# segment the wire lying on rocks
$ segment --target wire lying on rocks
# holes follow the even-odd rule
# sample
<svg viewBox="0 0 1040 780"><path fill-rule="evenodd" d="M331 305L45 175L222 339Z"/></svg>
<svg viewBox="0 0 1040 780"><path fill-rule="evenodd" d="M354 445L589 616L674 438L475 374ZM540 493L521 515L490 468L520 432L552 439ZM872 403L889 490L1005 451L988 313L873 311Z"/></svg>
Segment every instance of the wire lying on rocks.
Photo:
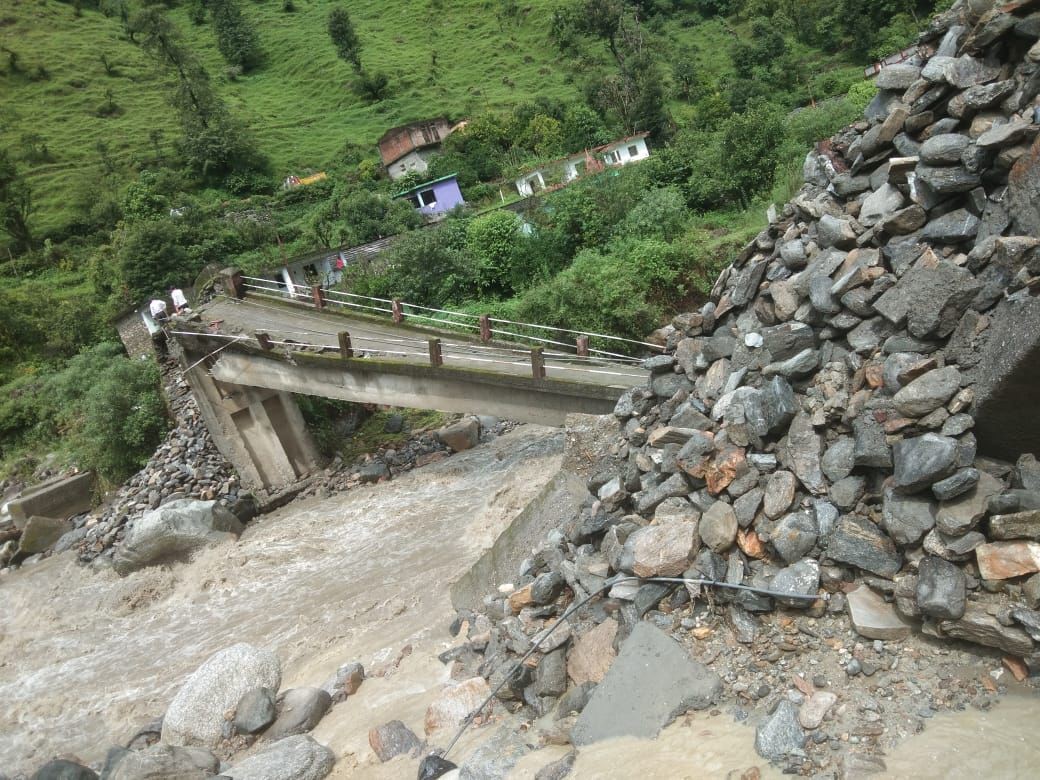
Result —
<svg viewBox="0 0 1040 780"><path fill-rule="evenodd" d="M437 758L443 760L454 747L465 731L492 700L501 688L511 680L527 659L531 657L557 628L567 622L574 613L608 589L622 582L663 583L708 586L725 588L750 592L775 598L812 601L829 599L829 594L797 594L782 592L751 586L709 579L674 577L642 577L627 575L609 578L602 586L568 607L556 622L537 637L530 648L478 706L468 714L446 748L439 754L430 754L426 759ZM419 778L429 777L420 765ZM423 766L428 762L424 759Z"/></svg>

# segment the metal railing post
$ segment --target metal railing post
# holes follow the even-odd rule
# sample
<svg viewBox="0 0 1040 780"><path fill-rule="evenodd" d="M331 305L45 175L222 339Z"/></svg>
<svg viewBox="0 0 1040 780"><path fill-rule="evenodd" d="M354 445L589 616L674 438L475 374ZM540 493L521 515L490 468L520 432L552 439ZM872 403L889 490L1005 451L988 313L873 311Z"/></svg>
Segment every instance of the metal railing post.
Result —
<svg viewBox="0 0 1040 780"><path fill-rule="evenodd" d="M531 358L532 374L535 379L544 379L546 375L543 348L537 347L531 350Z"/></svg>
<svg viewBox="0 0 1040 780"><path fill-rule="evenodd" d="M338 335L338 339L340 355L342 359L347 360L354 357L354 352L352 348L351 339L348 332L340 332Z"/></svg>
<svg viewBox="0 0 1040 780"><path fill-rule="evenodd" d="M432 338L428 340L430 362L433 367L439 367L443 365L443 356L441 339L437 338Z"/></svg>

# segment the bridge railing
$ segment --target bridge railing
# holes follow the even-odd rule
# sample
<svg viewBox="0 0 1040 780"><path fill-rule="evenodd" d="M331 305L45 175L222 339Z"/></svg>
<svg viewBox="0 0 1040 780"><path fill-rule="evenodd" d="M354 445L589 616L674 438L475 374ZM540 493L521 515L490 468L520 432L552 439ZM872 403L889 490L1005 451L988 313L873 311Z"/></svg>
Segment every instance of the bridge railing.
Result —
<svg viewBox="0 0 1040 780"><path fill-rule="evenodd" d="M557 347L570 350L578 357L595 356L613 361L630 362L642 362L638 358L616 351L590 346L591 339L612 344L638 347L655 352L663 352L663 346L619 336L503 319L484 314L480 315L442 309L391 299L363 295L315 286L310 287L293 283L288 286L269 279L243 276L243 292L250 291L262 295L289 296L295 299L311 299L318 310L332 306L389 316L397 324L406 319L474 333L486 344L491 342L495 335L528 342L540 346ZM573 343L564 342L549 335L567 334L575 337ZM543 335L533 335L522 330L530 330Z"/></svg>

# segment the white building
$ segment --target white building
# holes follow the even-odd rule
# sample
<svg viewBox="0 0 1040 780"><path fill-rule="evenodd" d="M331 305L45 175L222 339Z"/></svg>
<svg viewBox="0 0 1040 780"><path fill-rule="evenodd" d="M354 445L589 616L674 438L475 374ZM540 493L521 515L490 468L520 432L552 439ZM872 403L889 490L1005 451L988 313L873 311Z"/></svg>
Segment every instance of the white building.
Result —
<svg viewBox="0 0 1040 780"><path fill-rule="evenodd" d="M648 133L642 133L620 139L596 148L555 160L518 177L515 182L518 193L525 197L530 196L541 190L564 185L587 173L595 172L608 167L617 167L648 158L650 153L647 141Z"/></svg>

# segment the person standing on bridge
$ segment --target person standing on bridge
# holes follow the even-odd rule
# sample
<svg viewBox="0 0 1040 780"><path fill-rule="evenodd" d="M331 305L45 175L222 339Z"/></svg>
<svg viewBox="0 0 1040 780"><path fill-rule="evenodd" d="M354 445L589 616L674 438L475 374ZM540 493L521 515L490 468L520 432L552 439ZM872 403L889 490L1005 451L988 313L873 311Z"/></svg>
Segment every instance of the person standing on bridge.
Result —
<svg viewBox="0 0 1040 780"><path fill-rule="evenodd" d="M170 295L174 308L175 314L180 314L188 310L188 302L184 293L180 288L170 288Z"/></svg>
<svg viewBox="0 0 1040 780"><path fill-rule="evenodd" d="M166 302L160 298L155 298L149 303L149 308L151 316L156 322L161 323L168 320L167 307Z"/></svg>

